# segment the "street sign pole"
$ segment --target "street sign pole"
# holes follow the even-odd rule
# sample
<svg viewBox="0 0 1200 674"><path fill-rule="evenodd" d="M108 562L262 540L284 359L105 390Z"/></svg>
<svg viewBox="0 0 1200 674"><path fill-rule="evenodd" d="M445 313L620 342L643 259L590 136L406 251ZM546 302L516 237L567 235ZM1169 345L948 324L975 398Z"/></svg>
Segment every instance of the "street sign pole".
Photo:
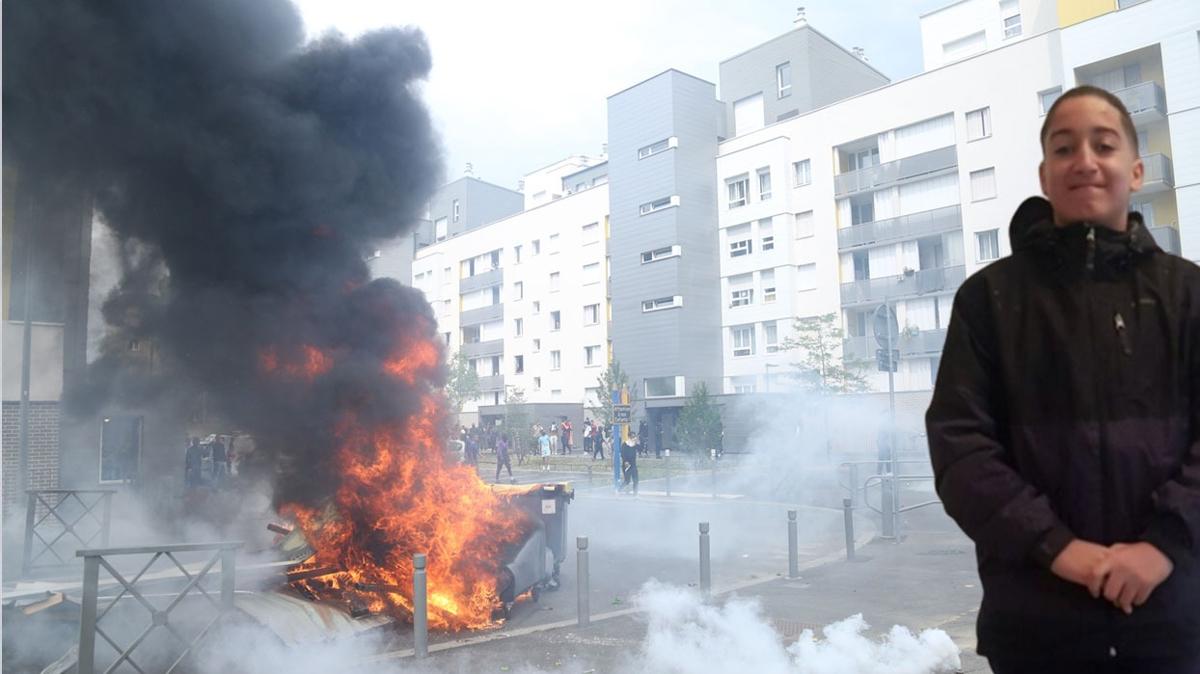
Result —
<svg viewBox="0 0 1200 674"><path fill-rule="evenodd" d="M620 426L616 421L614 412L611 434L612 442L611 450L613 465L614 492L619 492L621 485L621 467L620 448L621 444L620 431ZM621 404L621 391L614 389L611 393L611 401L614 409Z"/></svg>

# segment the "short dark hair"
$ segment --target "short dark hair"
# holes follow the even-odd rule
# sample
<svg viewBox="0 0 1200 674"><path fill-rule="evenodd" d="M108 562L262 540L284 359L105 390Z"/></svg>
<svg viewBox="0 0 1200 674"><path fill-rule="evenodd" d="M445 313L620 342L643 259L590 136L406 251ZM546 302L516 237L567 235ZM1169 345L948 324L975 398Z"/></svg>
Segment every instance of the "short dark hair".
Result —
<svg viewBox="0 0 1200 674"><path fill-rule="evenodd" d="M1046 143L1054 115L1060 105L1067 100L1084 96L1093 96L1099 98L1107 103L1119 113L1122 129L1132 145L1135 157L1139 156L1139 151L1137 133L1129 112L1120 99L1109 91L1092 85L1080 85L1065 92L1052 104L1045 117L1040 133L1040 143L1044 153Z"/></svg>

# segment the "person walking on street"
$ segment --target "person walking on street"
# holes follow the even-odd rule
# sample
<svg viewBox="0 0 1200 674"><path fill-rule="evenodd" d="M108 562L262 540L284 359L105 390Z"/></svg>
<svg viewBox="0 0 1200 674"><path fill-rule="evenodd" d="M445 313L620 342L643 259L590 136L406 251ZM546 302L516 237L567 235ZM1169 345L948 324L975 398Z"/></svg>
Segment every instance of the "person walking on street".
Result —
<svg viewBox="0 0 1200 674"><path fill-rule="evenodd" d="M977 619L978 649L997 674L1055 672L1114 672L1180 674L1200 672L1200 430L1200 267L1159 249L1138 212L1130 212L1130 195L1142 187L1144 173L1135 127L1121 100L1103 89L1082 85L1061 95L1046 114L1040 136L1043 158L1038 174L1045 199L1031 197L1018 208L1008 229L1013 252L966 279L957 292L926 424L936 488L946 511L975 543L984 595Z"/></svg>
<svg viewBox="0 0 1200 674"><path fill-rule="evenodd" d="M639 449L639 441L637 435L632 435L627 442L623 442L620 452L623 470L624 479L622 485L623 489L628 489L632 484L632 494L636 496L638 493L638 476L637 461Z"/></svg>
<svg viewBox="0 0 1200 674"><path fill-rule="evenodd" d="M197 437L192 437L188 446L185 452L185 486L190 487L198 487L202 482L202 478L203 450Z"/></svg>
<svg viewBox="0 0 1200 674"><path fill-rule="evenodd" d="M550 437L548 433L543 429L538 439L539 448L542 459L542 471L549 471L550 467L549 462L550 462L551 448Z"/></svg>
<svg viewBox="0 0 1200 674"><path fill-rule="evenodd" d="M228 460L226 446L219 435L214 440L212 444L213 482L215 487L220 488L224 486L226 482L228 474Z"/></svg>
<svg viewBox="0 0 1200 674"><path fill-rule="evenodd" d="M502 434L496 441L496 454L497 460L495 481L499 482L501 471L502 466L507 469L509 478L513 477L509 452L509 444L507 434Z"/></svg>

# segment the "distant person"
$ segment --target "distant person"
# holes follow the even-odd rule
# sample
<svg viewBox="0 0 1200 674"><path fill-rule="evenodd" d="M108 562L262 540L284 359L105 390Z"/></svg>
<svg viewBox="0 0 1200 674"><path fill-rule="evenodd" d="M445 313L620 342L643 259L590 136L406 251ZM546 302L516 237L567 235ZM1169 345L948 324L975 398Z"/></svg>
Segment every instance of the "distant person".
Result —
<svg viewBox="0 0 1200 674"><path fill-rule="evenodd" d="M468 434L465 447L465 457L468 464L472 466L477 466L479 458L479 443L475 435L471 434Z"/></svg>
<svg viewBox="0 0 1200 674"><path fill-rule="evenodd" d="M573 426L569 419L564 417L560 426L561 442L564 454L570 454L572 450L573 440Z"/></svg>
<svg viewBox="0 0 1200 674"><path fill-rule="evenodd" d="M646 453L648 454L649 442L649 432L648 425L645 419L642 419L639 423L637 434L638 443L637 444L639 454Z"/></svg>
<svg viewBox="0 0 1200 674"><path fill-rule="evenodd" d="M199 437L190 437L190 443L186 449L185 456L185 486L190 487L199 487L202 483L203 449L199 442Z"/></svg>
<svg viewBox="0 0 1200 674"><path fill-rule="evenodd" d="M639 440L637 436L633 434L628 441L622 443L621 451L620 453L623 471L623 481L622 488L627 489L632 485L632 494L636 496L638 493L638 476L637 459L639 451Z"/></svg>
<svg viewBox="0 0 1200 674"><path fill-rule="evenodd" d="M590 419L585 419L584 425L582 430L583 442L583 449L585 454L592 455L594 456L592 438L593 440L593 427Z"/></svg>
<svg viewBox="0 0 1200 674"><path fill-rule="evenodd" d="M226 482L228 474L228 459L226 446L219 435L214 440L211 446L213 473L213 482L215 486L222 487Z"/></svg>
<svg viewBox="0 0 1200 674"><path fill-rule="evenodd" d="M605 459L606 440L604 428L597 426L593 432L592 447L592 458L594 461L597 457L601 460Z"/></svg>
<svg viewBox="0 0 1200 674"><path fill-rule="evenodd" d="M1016 211L1008 228L1013 254L986 265L957 289L926 425L936 488L944 507L975 544L983 596L977 619L978 649L996 673L1087 672L1154 674L1200 673L1200 318L1200 267L1159 249L1138 212L1130 212L1131 193L1141 188L1144 174L1136 130L1123 102L1105 89L1081 85L1062 94L1050 107L1041 129L1040 197L1029 198Z"/></svg>
<svg viewBox="0 0 1200 674"><path fill-rule="evenodd" d="M507 468L509 478L513 477L509 452L509 444L507 434L502 434L496 441L496 455L497 459L495 481L499 482L502 466Z"/></svg>
<svg viewBox="0 0 1200 674"><path fill-rule="evenodd" d="M549 471L550 467L549 462L550 462L551 448L550 436L544 428L538 438L538 442L542 463L542 471Z"/></svg>

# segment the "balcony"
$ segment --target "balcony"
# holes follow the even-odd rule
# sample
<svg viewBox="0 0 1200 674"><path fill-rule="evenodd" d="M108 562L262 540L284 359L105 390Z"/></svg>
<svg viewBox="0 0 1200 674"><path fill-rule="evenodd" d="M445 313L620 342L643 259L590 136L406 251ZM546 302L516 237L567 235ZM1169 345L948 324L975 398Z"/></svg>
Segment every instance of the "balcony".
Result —
<svg viewBox="0 0 1200 674"><path fill-rule="evenodd" d="M894 276L856 281L841 284L841 302L844 307L868 304L877 304L885 301L919 296L934 293L952 292L965 280L965 266L960 265L916 271L909 275Z"/></svg>
<svg viewBox="0 0 1200 674"><path fill-rule="evenodd" d="M879 165L835 175L835 197L840 198L856 193L875 189L911 179L945 172L957 166L957 154L956 147L952 145Z"/></svg>
<svg viewBox="0 0 1200 674"><path fill-rule="evenodd" d="M924 212L856 225L838 230L838 240L839 250L845 250L859 247L886 243L960 230L962 226L960 206L956 205Z"/></svg>
<svg viewBox="0 0 1200 674"><path fill-rule="evenodd" d="M924 330L911 334L902 334L894 347L900 350L902 357L926 357L940 354L944 345L946 334L946 329L937 329L933 330ZM875 360L876 352L879 348L878 343L873 335L846 338L843 343L843 359L849 362Z"/></svg>
<svg viewBox="0 0 1200 674"><path fill-rule="evenodd" d="M492 340L463 344L460 350L466 358L470 359L500 355L503 353L504 341L503 339Z"/></svg>
<svg viewBox="0 0 1200 674"><path fill-rule="evenodd" d="M487 306L465 311L460 314L460 326L467 327L503 319L503 303Z"/></svg>
<svg viewBox="0 0 1200 674"><path fill-rule="evenodd" d="M469 277L460 279L459 290L460 293L466 293L497 285L501 285L503 281L502 269L497 268Z"/></svg>
<svg viewBox="0 0 1200 674"><path fill-rule="evenodd" d="M1164 90L1156 81L1147 81L1113 92L1124 104L1136 126L1162 121L1166 119L1167 109Z"/></svg>
<svg viewBox="0 0 1200 674"><path fill-rule="evenodd" d="M1169 190L1174 188L1173 169L1171 159L1165 155L1158 153L1141 156L1144 166L1144 173L1143 186L1139 193L1141 195L1152 194Z"/></svg>
<svg viewBox="0 0 1200 674"><path fill-rule="evenodd" d="M482 376L478 378L478 387L480 392L487 392L504 391L504 375L496 375L492 376Z"/></svg>

